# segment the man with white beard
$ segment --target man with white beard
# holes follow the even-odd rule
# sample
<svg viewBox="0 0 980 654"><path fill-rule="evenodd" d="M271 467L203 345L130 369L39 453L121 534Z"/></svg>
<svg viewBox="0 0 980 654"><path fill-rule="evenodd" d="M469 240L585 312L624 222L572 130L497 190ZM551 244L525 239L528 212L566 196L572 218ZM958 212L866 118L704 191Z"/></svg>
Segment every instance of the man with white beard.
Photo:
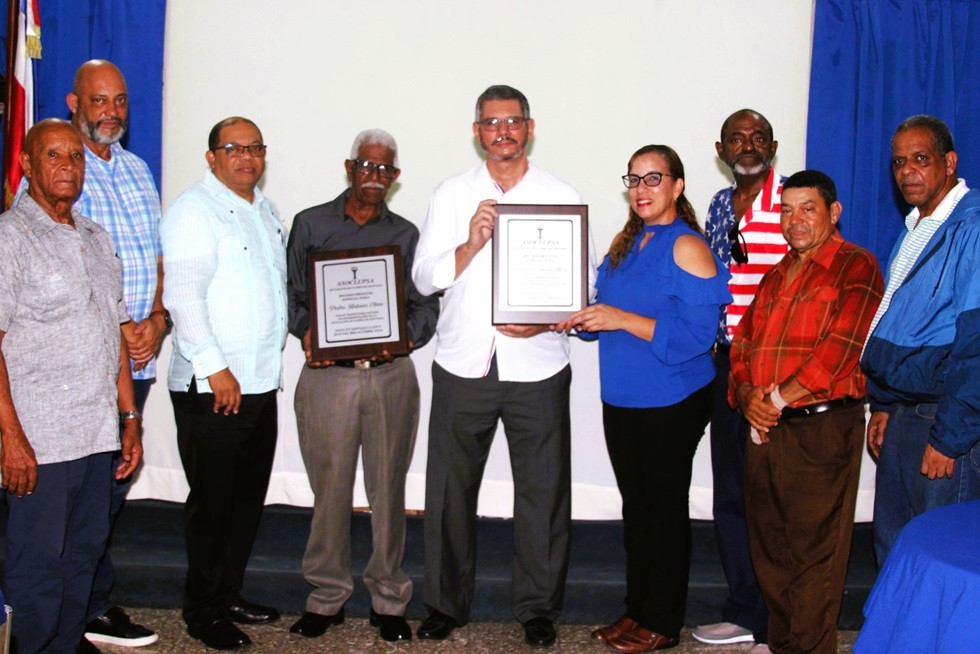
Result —
<svg viewBox="0 0 980 654"><path fill-rule="evenodd" d="M715 400L710 429L713 478L713 517L718 547L729 588L720 623L697 627L692 635L710 645L755 641L759 652L766 652L768 614L757 583L749 551L744 502L743 480L747 424L741 414L728 405L727 398L731 336L754 297L762 276L787 253L788 246L780 230L780 196L784 179L770 164L778 146L769 120L752 109L742 109L730 115L723 123L719 142L715 143L716 153L732 170L735 184L716 193L710 204L706 218L706 234L711 248L728 267L731 274L729 285L734 301L721 310L715 349Z"/></svg>

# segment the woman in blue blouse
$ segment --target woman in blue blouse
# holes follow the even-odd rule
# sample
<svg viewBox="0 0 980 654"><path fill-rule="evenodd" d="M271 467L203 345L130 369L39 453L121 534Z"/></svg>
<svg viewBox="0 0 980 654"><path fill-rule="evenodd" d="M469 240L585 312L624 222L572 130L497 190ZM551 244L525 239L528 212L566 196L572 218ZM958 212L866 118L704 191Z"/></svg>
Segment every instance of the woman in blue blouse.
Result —
<svg viewBox="0 0 980 654"><path fill-rule="evenodd" d="M665 145L648 145L631 156L624 182L629 190L630 213L626 225L615 238L599 270L597 281L598 302L575 314L570 321L584 338L598 334L603 422L609 455L623 501L624 542L627 555L626 613L616 622L593 632L593 637L622 652L645 652L677 645L686 603L691 544L688 496L694 453L711 414L711 382L715 374L710 353L716 330L720 306L732 301L727 285L729 274L706 245L692 207L684 195L684 167L675 151Z"/></svg>

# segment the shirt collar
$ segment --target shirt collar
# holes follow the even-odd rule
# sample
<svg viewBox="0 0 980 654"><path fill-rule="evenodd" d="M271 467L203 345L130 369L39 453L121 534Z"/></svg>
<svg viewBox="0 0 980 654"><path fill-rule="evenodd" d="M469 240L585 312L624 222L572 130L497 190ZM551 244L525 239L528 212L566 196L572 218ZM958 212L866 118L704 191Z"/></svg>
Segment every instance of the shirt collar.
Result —
<svg viewBox="0 0 980 654"><path fill-rule="evenodd" d="M830 270L834 259L837 253L844 243L844 240L841 235L839 229L835 229L831 235L808 259L820 265L825 269ZM785 272L789 265L800 257L799 253L794 249L791 248L788 252L786 257L777 264L780 273L785 277Z"/></svg>
<svg viewBox="0 0 980 654"><path fill-rule="evenodd" d="M956 186L948 192L932 214L923 218L925 220L937 220L939 225L945 222L952 210L959 201L969 190L963 178L958 178L958 182ZM920 213L918 208L913 207L906 217L905 222L906 226L909 231L913 231L919 221Z"/></svg>
<svg viewBox="0 0 980 654"><path fill-rule="evenodd" d="M55 221L50 216L26 191L19 200L16 206L22 216L27 220L35 234L42 235L59 228L63 225ZM89 227L84 224L82 216L73 204L71 214L74 221L76 230Z"/></svg>
<svg viewBox="0 0 980 654"><path fill-rule="evenodd" d="M346 214L345 208L347 199L349 198L352 192L352 188L348 187L339 197L339 210L340 218L345 221L355 222L352 217ZM391 217L390 212L385 201L382 201L380 214L364 223L367 225L376 222L386 221L391 222Z"/></svg>
<svg viewBox="0 0 980 654"><path fill-rule="evenodd" d="M254 198L251 204L229 188L218 179L211 170L206 170L203 181L204 187L214 196L225 196L233 200L251 207L259 207L268 203L268 201L257 184L253 191Z"/></svg>

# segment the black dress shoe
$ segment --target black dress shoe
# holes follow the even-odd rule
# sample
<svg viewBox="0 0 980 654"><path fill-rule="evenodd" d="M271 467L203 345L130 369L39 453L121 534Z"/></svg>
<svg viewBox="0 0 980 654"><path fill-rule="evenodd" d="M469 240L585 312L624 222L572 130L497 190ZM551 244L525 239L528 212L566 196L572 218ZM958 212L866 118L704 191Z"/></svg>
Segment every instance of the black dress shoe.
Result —
<svg viewBox="0 0 980 654"><path fill-rule="evenodd" d="M552 621L543 617L537 617L523 623L525 635L525 640L529 645L538 646L551 646L556 641L556 631Z"/></svg>
<svg viewBox="0 0 980 654"><path fill-rule="evenodd" d="M78 646L76 650L77 654L101 654L101 650L96 646L84 637L83 637Z"/></svg>
<svg viewBox="0 0 980 654"><path fill-rule="evenodd" d="M280 617L279 612L273 608L252 603L240 598L226 610L225 615L229 620L242 624L256 624L277 621Z"/></svg>
<svg viewBox="0 0 980 654"><path fill-rule="evenodd" d="M230 620L223 618L203 626L188 626L188 634L210 648L221 650L234 650L243 648L251 644L249 637L234 625Z"/></svg>
<svg viewBox="0 0 980 654"><path fill-rule="evenodd" d="M344 609L342 608L336 614L330 615L319 614L312 612L305 612L289 629L290 633L298 634L310 638L318 637L323 635L331 625L338 625L344 623Z"/></svg>
<svg viewBox="0 0 980 654"><path fill-rule="evenodd" d="M378 613L372 608L370 612L370 625L379 628L379 635L384 640L390 642L405 640L410 640L412 636L411 630L404 616L391 615Z"/></svg>
<svg viewBox="0 0 980 654"><path fill-rule="evenodd" d="M422 623L416 633L419 639L436 640L442 640L448 637L454 629L460 626L457 620L447 615L435 610L430 610L430 613Z"/></svg>

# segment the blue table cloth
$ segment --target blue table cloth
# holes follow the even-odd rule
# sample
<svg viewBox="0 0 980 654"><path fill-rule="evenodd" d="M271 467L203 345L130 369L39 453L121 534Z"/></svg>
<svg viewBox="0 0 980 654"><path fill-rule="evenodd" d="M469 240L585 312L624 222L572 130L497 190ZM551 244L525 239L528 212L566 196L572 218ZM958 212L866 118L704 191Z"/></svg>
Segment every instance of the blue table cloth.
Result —
<svg viewBox="0 0 980 654"><path fill-rule="evenodd" d="M916 517L901 532L878 577L864 608L865 622L854 648L857 654L886 653L952 653L959 654L980 653L980 501L972 501L938 508Z"/></svg>

